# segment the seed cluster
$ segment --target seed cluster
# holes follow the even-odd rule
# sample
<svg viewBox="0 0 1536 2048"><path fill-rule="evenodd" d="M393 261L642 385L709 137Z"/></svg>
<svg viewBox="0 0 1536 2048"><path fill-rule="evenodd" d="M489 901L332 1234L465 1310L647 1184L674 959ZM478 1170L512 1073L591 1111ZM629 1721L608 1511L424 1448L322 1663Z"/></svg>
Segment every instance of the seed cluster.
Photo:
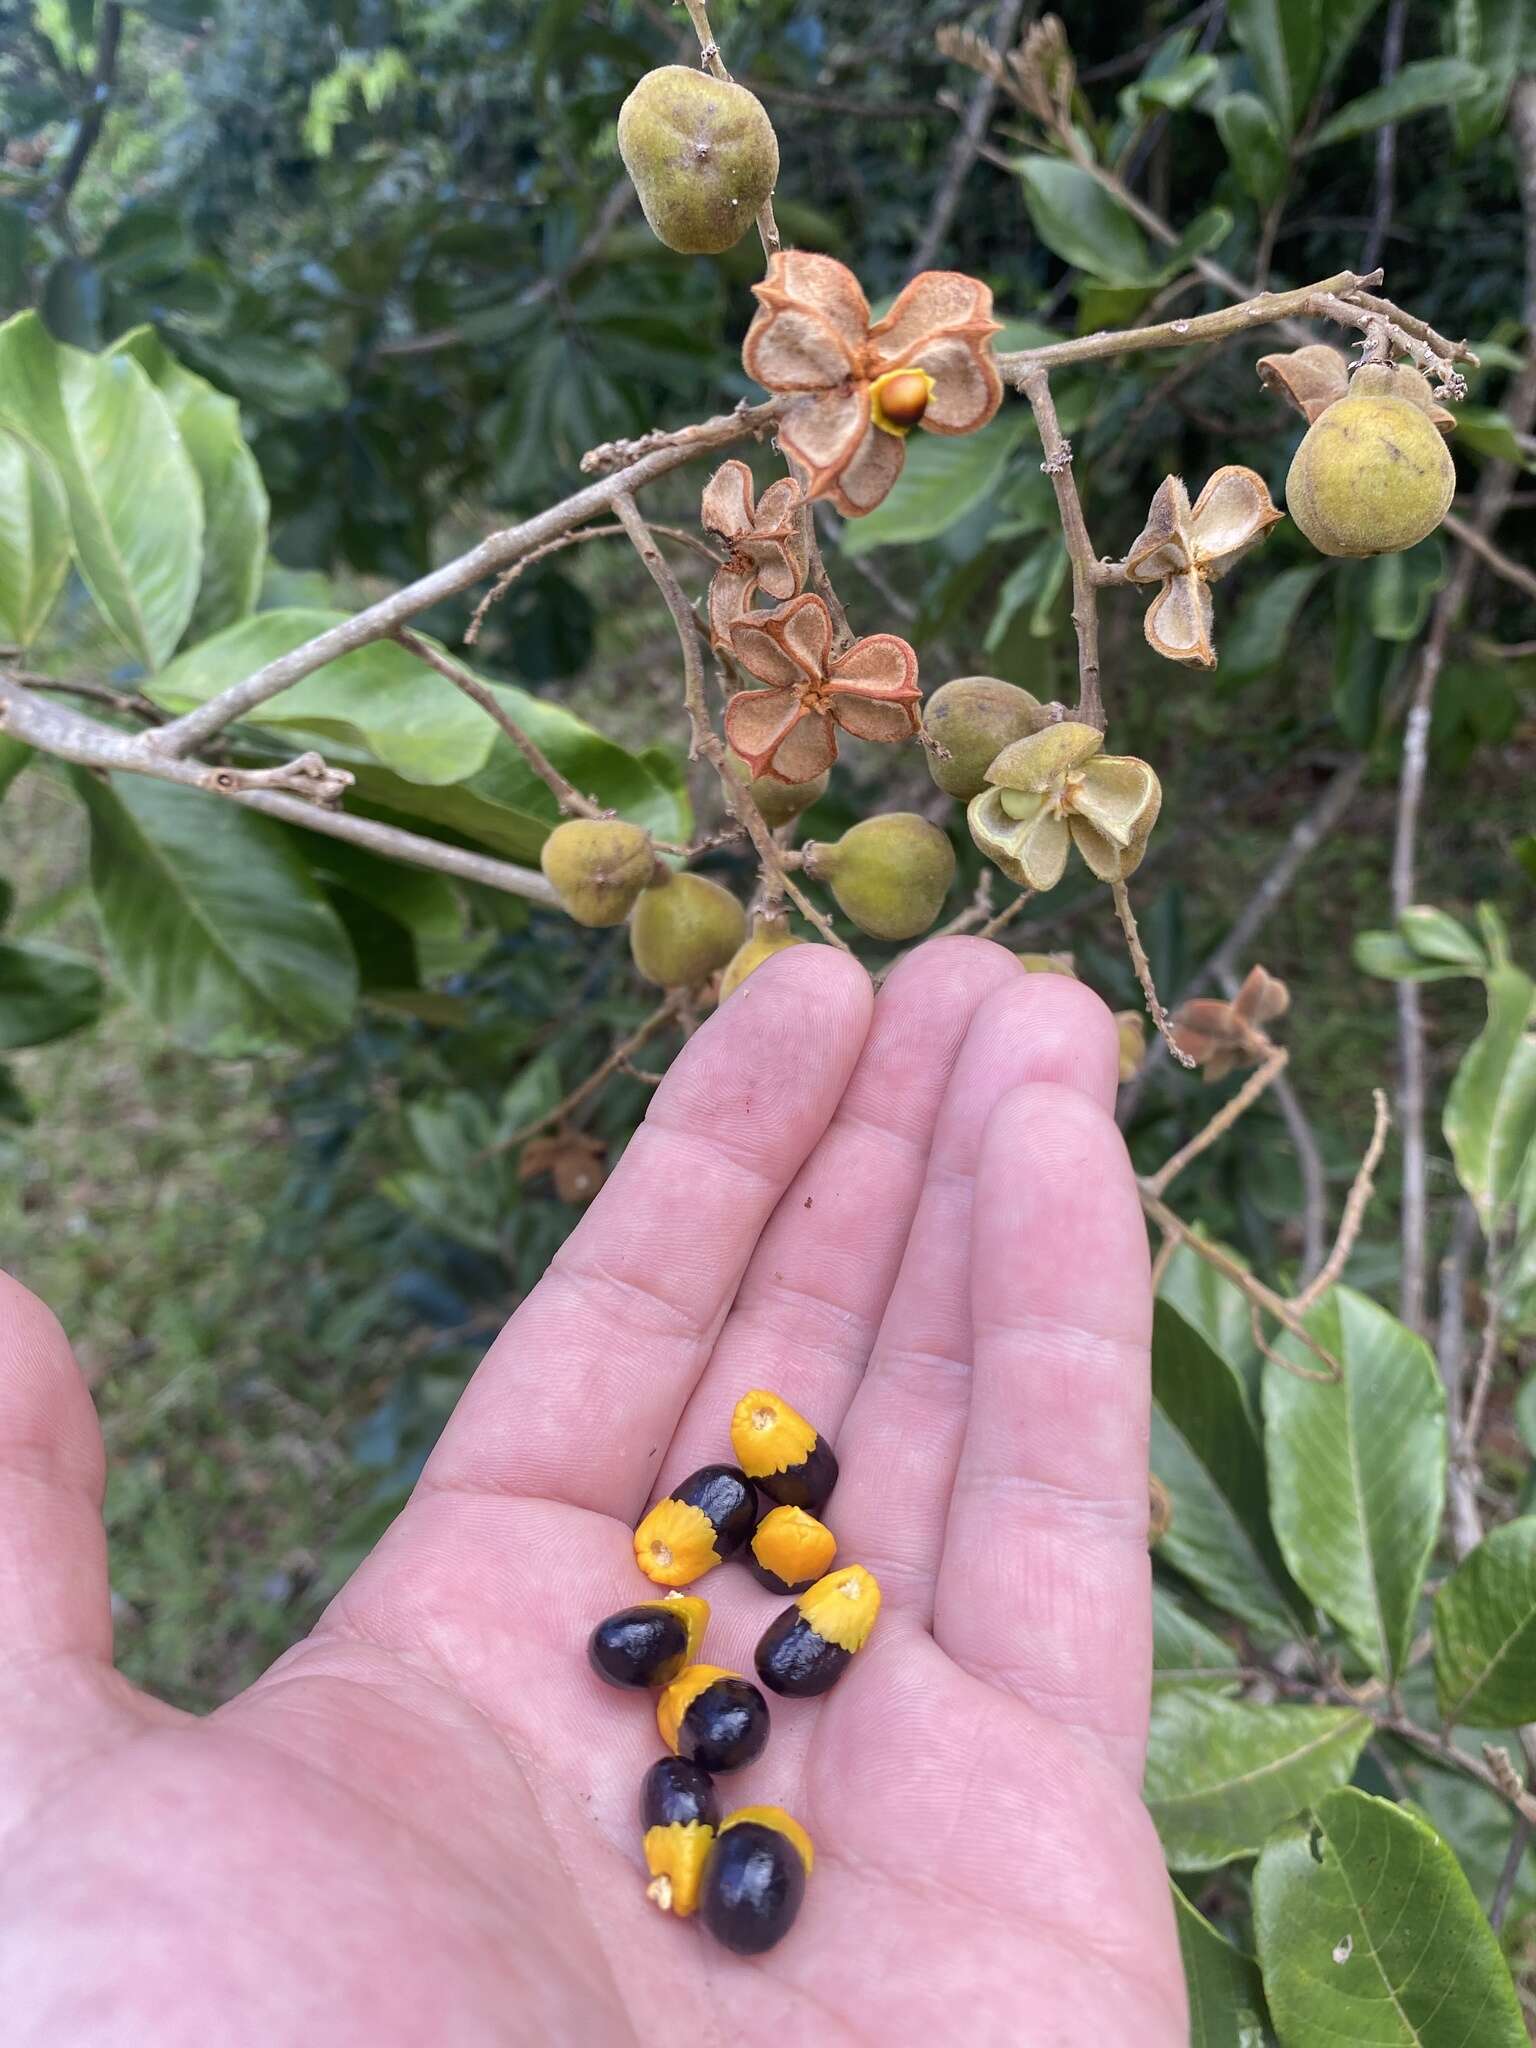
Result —
<svg viewBox="0 0 1536 2048"><path fill-rule="evenodd" d="M707 1600L678 1591L735 1556L771 1591L797 1596L764 1630L753 1656L760 1684L783 1698L815 1697L830 1690L872 1631L882 1599L874 1576L856 1563L832 1569L837 1539L818 1517L838 1479L832 1447L780 1395L754 1388L733 1409L730 1436L737 1463L702 1466L647 1512L634 1534L635 1558L642 1573L669 1592L604 1617L589 1637L588 1659L596 1676L619 1688L655 1692L658 1730L668 1753L650 1767L642 1784L640 1810L648 1896L660 1909L684 1918L696 1913L718 1942L743 1956L764 1953L790 1932L815 1859L811 1840L799 1821L778 1805L746 1805L721 1818L713 1775L743 1768L762 1756L771 1728L764 1692L739 1673L697 1660L710 1614ZM757 1494L772 1504L759 1516Z"/></svg>

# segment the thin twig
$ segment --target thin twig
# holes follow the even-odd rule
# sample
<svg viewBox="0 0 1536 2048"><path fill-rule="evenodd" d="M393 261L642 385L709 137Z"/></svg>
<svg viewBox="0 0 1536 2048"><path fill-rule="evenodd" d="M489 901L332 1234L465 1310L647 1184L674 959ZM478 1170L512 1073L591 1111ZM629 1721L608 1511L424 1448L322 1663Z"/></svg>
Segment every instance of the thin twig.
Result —
<svg viewBox="0 0 1536 2048"><path fill-rule="evenodd" d="M984 72L976 78L949 159L907 271L908 279L933 266L958 210L965 182L976 161L990 121L997 94L996 78ZM1007 51L1015 39L1024 10L1024 0L1002 0L995 12L989 40L997 52Z"/></svg>
<svg viewBox="0 0 1536 2048"><path fill-rule="evenodd" d="M486 616L520 577L538 561L556 552L594 539L624 536L624 527L615 523L591 526L558 536L512 565L496 582L479 602L464 635L465 644L472 647L477 641ZM724 559L697 536L677 527L653 524L652 532L677 541L718 567Z"/></svg>
<svg viewBox="0 0 1536 2048"><path fill-rule="evenodd" d="M1121 924L1135 974L1154 1024L1173 1057L1183 1066L1192 1070L1198 1063L1176 1043L1169 1017L1157 993L1149 961L1142 943L1125 883L1117 880L1110 885L1117 915Z"/></svg>
<svg viewBox="0 0 1536 2048"><path fill-rule="evenodd" d="M592 820L610 818L615 814L577 791L530 736L511 717L492 690L464 666L443 653L410 629L400 628L393 637L400 646L440 674L487 714L523 757L533 771L553 793L562 812Z"/></svg>
<svg viewBox="0 0 1536 2048"><path fill-rule="evenodd" d="M1385 1092L1379 1088L1373 1091L1374 1121L1372 1136L1347 1198L1333 1247L1320 1269L1293 1299L1293 1308L1304 1314L1340 1279L1360 1232L1374 1189L1374 1175L1380 1163L1391 1121Z"/></svg>
<svg viewBox="0 0 1536 2048"><path fill-rule="evenodd" d="M1501 1304L1499 1294L1489 1285L1486 1291L1484 1328L1466 1412L1457 1432L1456 1456L1475 1463L1494 1368L1500 1347Z"/></svg>
<svg viewBox="0 0 1536 2048"><path fill-rule="evenodd" d="M1033 367L1022 374L1019 383L1032 409L1041 438L1044 459L1040 467L1052 484L1072 573L1073 599L1072 618L1078 649L1079 689L1077 719L1103 732L1106 722L1100 686L1097 592L1097 563L1073 474L1071 445L1063 435L1051 395L1048 371Z"/></svg>
<svg viewBox="0 0 1536 2048"><path fill-rule="evenodd" d="M1371 222L1361 258L1361 271L1372 272L1381 261L1384 245L1394 206L1397 124L1389 122L1376 132L1374 194ZM1382 41L1381 84L1385 88L1396 75L1402 62L1407 0L1390 0Z"/></svg>
<svg viewBox="0 0 1536 2048"><path fill-rule="evenodd" d="M977 936L984 939L993 939L1014 920L1028 903L1033 900L1036 892L1027 888L1019 891L1012 901L994 915L979 929Z"/></svg>
<svg viewBox="0 0 1536 2048"><path fill-rule="evenodd" d="M1323 1263L1326 1250L1327 1210L1327 1188L1325 1167L1317 1139L1296 1089L1286 1074L1278 1077L1272 1092L1295 1153L1302 1184L1300 1279L1305 1283ZM1227 991L1229 997L1236 992L1235 982Z"/></svg>
<svg viewBox="0 0 1536 2048"><path fill-rule="evenodd" d="M1516 1815L1505 1860L1488 1911L1489 1924L1496 1933L1501 1929L1515 1891L1535 1823L1528 1814L1521 1812Z"/></svg>
<svg viewBox="0 0 1536 2048"><path fill-rule="evenodd" d="M483 1149L477 1160L499 1155L519 1146L551 1124L563 1121L601 1089L613 1074L624 1069L633 1056L668 1024L679 1017L687 999L687 992L675 990L627 1036L613 1047L603 1061L558 1103L549 1110Z"/></svg>
<svg viewBox="0 0 1536 2048"><path fill-rule="evenodd" d="M1498 548L1486 532L1452 511L1442 522L1443 530L1453 539L1476 554L1484 564L1528 599L1536 601L1536 574Z"/></svg>
<svg viewBox="0 0 1536 2048"><path fill-rule="evenodd" d="M141 697L125 693L92 681L69 680L13 668L13 679L33 692L62 694L101 704L108 708L151 724L161 723L166 715L156 706Z"/></svg>
<svg viewBox="0 0 1536 2048"><path fill-rule="evenodd" d="M1248 1078L1240 1090L1226 1101L1211 1117L1203 1128L1175 1153L1144 1183L1153 1194L1162 1195L1177 1176L1231 1128L1283 1072L1289 1060L1289 1052L1285 1047L1273 1046L1264 1060Z"/></svg>
<svg viewBox="0 0 1536 2048"><path fill-rule="evenodd" d="M45 210L49 218L63 213L101 133L113 91L123 24L123 8L118 0L106 0L101 11L93 75L89 87L89 98L67 157L50 192Z"/></svg>

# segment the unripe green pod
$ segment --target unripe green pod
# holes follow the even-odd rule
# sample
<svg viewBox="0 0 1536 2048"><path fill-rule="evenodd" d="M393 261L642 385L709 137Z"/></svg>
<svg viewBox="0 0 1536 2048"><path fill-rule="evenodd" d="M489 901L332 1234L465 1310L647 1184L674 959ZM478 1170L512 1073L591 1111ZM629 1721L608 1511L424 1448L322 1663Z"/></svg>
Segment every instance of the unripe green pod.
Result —
<svg viewBox="0 0 1536 2048"><path fill-rule="evenodd" d="M947 760L925 749L929 771L938 788L966 802L985 787L985 770L1005 746L1041 728L1049 716L1029 691L991 676L969 676L953 680L932 693L923 709L923 726L928 736L946 750Z"/></svg>
<svg viewBox="0 0 1536 2048"><path fill-rule="evenodd" d="M759 919L755 922L752 933L728 963L722 974L717 1000L724 1002L754 970L775 954L807 942L789 932L782 922Z"/></svg>
<svg viewBox="0 0 1536 2048"><path fill-rule="evenodd" d="M916 814L897 812L862 820L833 845L811 844L804 849L806 873L829 885L840 908L863 932L891 942L914 938L934 924L954 875L956 855L942 830Z"/></svg>
<svg viewBox="0 0 1536 2048"><path fill-rule="evenodd" d="M669 65L645 74L622 105L616 126L619 151L651 229L666 246L681 253L720 253L732 247L753 226L757 213L773 191L780 163L774 129L761 103L746 88L682 65Z"/></svg>
<svg viewBox="0 0 1536 2048"><path fill-rule="evenodd" d="M568 915L586 927L603 927L621 924L656 871L656 859L648 833L639 826L616 819L571 819L554 828L541 848L540 863Z"/></svg>
<svg viewBox="0 0 1536 2048"><path fill-rule="evenodd" d="M740 904L727 890L703 877L687 873L669 874L643 891L630 919L630 945L635 966L645 979L664 988L690 988L700 985L732 959L746 937L746 916Z"/></svg>
<svg viewBox="0 0 1536 2048"><path fill-rule="evenodd" d="M746 763L732 753L728 758L729 765L737 780L746 787L764 820L771 828L776 829L790 823L824 795L830 783L830 771L800 783L786 783L770 776L753 778Z"/></svg>
<svg viewBox="0 0 1536 2048"><path fill-rule="evenodd" d="M1421 405L1409 398L1376 394L1368 385L1366 395L1344 397L1326 408L1308 429L1290 466L1285 491L1287 510L1307 539L1324 555L1355 558L1407 550L1437 528L1449 509L1455 492L1455 468L1441 432Z"/></svg>

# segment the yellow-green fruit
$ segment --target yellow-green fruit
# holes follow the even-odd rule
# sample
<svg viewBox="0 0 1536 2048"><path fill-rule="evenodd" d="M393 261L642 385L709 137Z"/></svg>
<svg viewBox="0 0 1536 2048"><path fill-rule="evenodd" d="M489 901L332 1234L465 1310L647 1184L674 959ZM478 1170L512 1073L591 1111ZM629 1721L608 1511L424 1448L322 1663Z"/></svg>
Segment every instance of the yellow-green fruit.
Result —
<svg viewBox="0 0 1536 2048"><path fill-rule="evenodd" d="M746 787L764 820L773 830L791 822L826 793L831 774L824 773L803 783L788 784L771 777L753 778L746 764L738 756L729 755L729 765L737 780Z"/></svg>
<svg viewBox="0 0 1536 2048"><path fill-rule="evenodd" d="M556 827L546 839L540 857L542 870L559 895L562 907L577 923L594 928L622 924L655 871L656 861L649 836L641 827L619 820L572 819Z"/></svg>
<svg viewBox="0 0 1536 2048"><path fill-rule="evenodd" d="M631 952L636 968L645 979L664 988L696 987L729 962L741 946L746 934L746 916L738 901L719 885L695 874L673 874L643 891L630 921Z"/></svg>
<svg viewBox="0 0 1536 2048"><path fill-rule="evenodd" d="M1046 720L1044 709L1028 691L993 676L972 676L953 680L932 693L923 710L923 725L928 735L948 752L947 760L928 750L926 757L931 776L940 789L966 802L985 788L985 771L1005 746L1036 731Z"/></svg>
<svg viewBox="0 0 1536 2048"><path fill-rule="evenodd" d="M683 253L719 253L732 247L752 226L758 212L773 190L779 167L778 143L767 113L753 94L740 86L679 64L648 72L623 103L617 123L618 148L652 230L667 247Z"/></svg>
<svg viewBox="0 0 1536 2048"><path fill-rule="evenodd" d="M1440 431L1422 407L1405 398L1369 395L1345 397L1327 408L1309 428L1294 457L1286 482L1286 507L1306 538L1323 554L1340 557L1364 557L1409 549L1440 525L1455 491L1455 467Z"/></svg>
<svg viewBox="0 0 1536 2048"><path fill-rule="evenodd" d="M829 885L840 908L861 930L874 937L894 941L910 939L929 929L937 917L955 872L955 855L949 840L939 828L915 813L888 813L859 822L834 844L808 846L805 851L807 873Z"/></svg>
<svg viewBox="0 0 1536 2048"><path fill-rule="evenodd" d="M722 1003L758 967L775 954L808 942L790 933L782 924L765 925L760 923L728 963L721 977L718 999Z"/></svg>

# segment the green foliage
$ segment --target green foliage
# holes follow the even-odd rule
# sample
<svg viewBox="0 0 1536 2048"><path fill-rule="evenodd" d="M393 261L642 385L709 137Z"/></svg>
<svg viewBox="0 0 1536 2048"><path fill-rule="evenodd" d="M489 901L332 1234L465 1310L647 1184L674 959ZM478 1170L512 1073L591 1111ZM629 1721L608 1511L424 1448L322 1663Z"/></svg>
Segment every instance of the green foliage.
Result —
<svg viewBox="0 0 1536 2048"><path fill-rule="evenodd" d="M1437 1593L1433 1609L1435 1668L1441 1719L1512 1727L1536 1718L1536 1518L1522 1517L1493 1531L1464 1561Z"/></svg>
<svg viewBox="0 0 1536 2048"><path fill-rule="evenodd" d="M1507 1206L1513 1202L1536 1142L1536 981L1513 965L1500 965L1487 975L1488 1022L1467 1052L1451 1084L1444 1110L1445 1133L1462 1185L1475 1204L1486 1231L1491 1235Z"/></svg>
<svg viewBox="0 0 1536 2048"><path fill-rule="evenodd" d="M1264 2048L1267 2039L1262 1985L1256 1965L1224 1939L1175 1887L1174 1906L1190 2008L1190 2048Z"/></svg>

